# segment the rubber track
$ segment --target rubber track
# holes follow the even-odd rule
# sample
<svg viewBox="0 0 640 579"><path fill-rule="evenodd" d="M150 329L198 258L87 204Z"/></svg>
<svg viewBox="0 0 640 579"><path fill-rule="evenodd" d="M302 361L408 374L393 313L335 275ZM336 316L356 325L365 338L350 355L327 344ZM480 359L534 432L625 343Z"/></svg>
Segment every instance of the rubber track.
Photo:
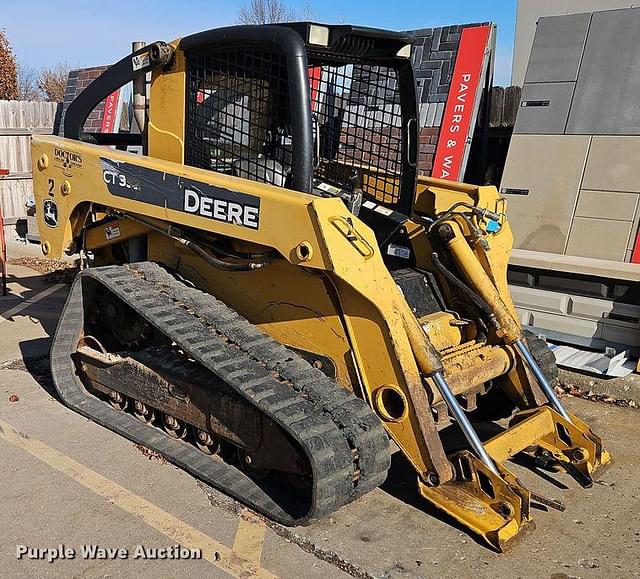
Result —
<svg viewBox="0 0 640 579"><path fill-rule="evenodd" d="M86 269L74 281L57 329L51 353L52 374L56 388L62 399L75 410L114 431L157 452L204 481L277 521L286 525L303 524L325 516L383 483L390 464L389 440L380 421L364 402L209 294L187 286L154 262ZM172 438L156 427L142 423L127 413L118 411L87 392L77 376L71 356L75 352L84 325L83 294L85 278L95 280L117 296L196 361L223 380L287 432L300 446L310 462L313 481L311 502L297 508L280 503L237 467L205 455L188 443Z"/></svg>

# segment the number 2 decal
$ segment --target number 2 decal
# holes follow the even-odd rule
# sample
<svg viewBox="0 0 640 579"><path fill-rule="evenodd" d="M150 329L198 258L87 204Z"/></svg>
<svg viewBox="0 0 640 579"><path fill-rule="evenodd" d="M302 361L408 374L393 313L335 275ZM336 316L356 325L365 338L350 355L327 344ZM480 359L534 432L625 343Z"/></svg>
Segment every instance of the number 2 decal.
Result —
<svg viewBox="0 0 640 579"><path fill-rule="evenodd" d="M54 195L53 191L55 186L55 182L53 178L49 178L48 181L48 192L50 196L54 196Z"/></svg>

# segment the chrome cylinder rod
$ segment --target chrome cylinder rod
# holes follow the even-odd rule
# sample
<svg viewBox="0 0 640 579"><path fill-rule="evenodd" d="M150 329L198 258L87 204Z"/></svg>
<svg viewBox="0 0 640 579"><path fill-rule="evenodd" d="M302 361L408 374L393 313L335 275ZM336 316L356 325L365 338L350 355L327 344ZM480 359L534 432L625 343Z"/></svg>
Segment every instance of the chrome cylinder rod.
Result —
<svg viewBox="0 0 640 579"><path fill-rule="evenodd" d="M459 404L444 377L441 373L434 373L433 378L440 393L450 411L454 417L476 456L495 474L501 476L493 460L487 452L464 411Z"/></svg>
<svg viewBox="0 0 640 579"><path fill-rule="evenodd" d="M522 356L533 373L536 379L546 396L553 409L565 419L572 423L569 415L563 406L553 388L533 357L523 339L513 342L517 349Z"/></svg>

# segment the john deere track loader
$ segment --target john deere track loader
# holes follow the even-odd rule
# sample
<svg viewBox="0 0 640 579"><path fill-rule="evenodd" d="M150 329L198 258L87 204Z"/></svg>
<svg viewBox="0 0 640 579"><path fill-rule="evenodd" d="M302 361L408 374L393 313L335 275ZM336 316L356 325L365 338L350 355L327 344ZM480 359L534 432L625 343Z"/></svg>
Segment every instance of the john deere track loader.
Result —
<svg viewBox="0 0 640 579"><path fill-rule="evenodd" d="M506 285L506 268L512 243L504 202L493 187L477 187L416 176L418 129L415 83L410 58L410 36L359 27L298 24L221 28L142 48L113 65L78 96L64 116L64 137L33 137L33 170L43 254L53 257L81 251L88 266L75 278L51 350L51 367L58 394L75 411L152 450L274 520L290 525L321 518L384 483L393 451L399 450L415 469L419 494L502 551L530 522L530 501L560 506L524 487L508 469L507 461L516 455L562 468L587 487L595 470L610 460L598 437L577 417L567 412L553 390L554 358L541 341L522 332ZM116 89L151 72L149 111L141 134L91 134L82 128L91 110ZM494 437L480 436L478 423L488 418L508 417ZM124 151L129 144L142 147L142 156Z"/></svg>

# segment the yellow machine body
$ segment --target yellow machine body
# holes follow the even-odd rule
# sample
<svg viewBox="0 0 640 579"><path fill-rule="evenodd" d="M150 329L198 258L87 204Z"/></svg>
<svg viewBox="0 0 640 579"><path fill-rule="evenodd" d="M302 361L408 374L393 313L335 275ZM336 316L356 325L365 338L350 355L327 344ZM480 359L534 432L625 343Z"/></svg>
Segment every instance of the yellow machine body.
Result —
<svg viewBox="0 0 640 579"><path fill-rule="evenodd" d="M374 232L337 198L325 198L185 165L185 124L186 60L176 40L171 66L153 71L147 129L148 149L144 156L55 136L34 136L32 146L34 187L43 253L52 259L81 250L92 253L96 265L118 262L113 247L133 239L145 239L146 260L165 264L197 287L217 297L281 343L332 361L336 382L364 399L383 423L391 439L415 468L421 495L501 550L530 523L530 494L508 470L505 461L534 444L589 476L609 459L598 438L576 416L569 422L547 405L545 397L514 345L523 335L507 286L506 273L513 239L506 216L505 202L494 187L482 187L418 177L412 218L405 224L419 270L434 272L445 295L454 291L431 263L432 248L423 216L444 214L461 202L501 216L499 231L488 231L484 220L476 218L472 226L481 230L485 244L473 243L469 222L454 210L443 222L453 232L447 246L469 285L489 304L499 322L499 329L490 332L486 341L477 341L478 327L453 310L417 318L386 266ZM117 172L122 164L257 197L260 201L259 227L240 226L231 215L226 222L110 193L108 180L120 180L129 187L127 172ZM498 465L500 475L493 473L467 450L448 457L438 432L449 423L447 407L431 376L441 371L459 400L472 401L484 394L487 382L498 384L521 410L512 417L510 427L485 443L486 450ZM222 271L209 263L182 242L187 230L225 239L241 252L275 251L280 258L254 271ZM52 227L45 217L47 200L56 202L57 225Z"/></svg>

